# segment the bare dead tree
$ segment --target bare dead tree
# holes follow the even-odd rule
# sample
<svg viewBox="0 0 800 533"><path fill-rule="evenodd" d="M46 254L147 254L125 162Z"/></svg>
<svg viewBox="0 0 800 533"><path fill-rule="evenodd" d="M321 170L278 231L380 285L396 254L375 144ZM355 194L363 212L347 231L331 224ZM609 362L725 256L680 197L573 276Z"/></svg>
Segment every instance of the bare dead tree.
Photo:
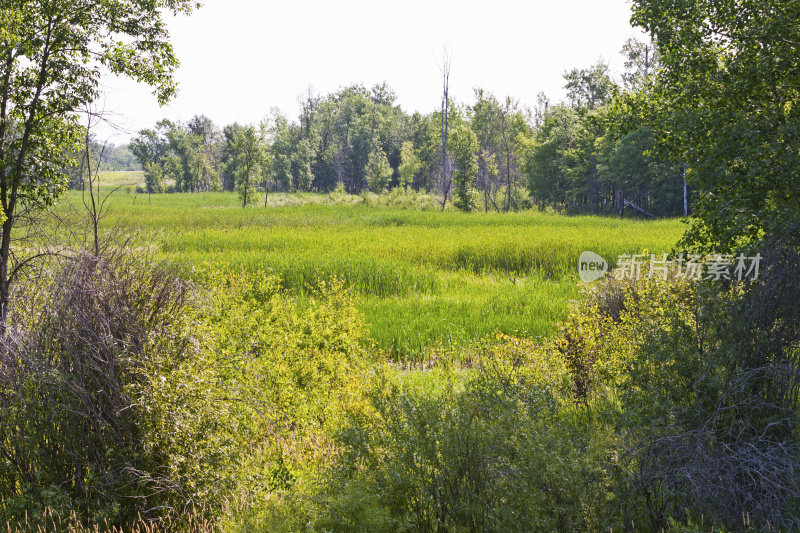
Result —
<svg viewBox="0 0 800 533"><path fill-rule="evenodd" d="M100 222L104 215L108 201L114 192L119 190L121 185L104 195L101 194L99 173L107 144L107 140L102 144L97 160L97 164L93 166L92 132L99 123L106 121L103 111L94 106L87 106L83 111L87 121L84 142L84 151L81 161L81 179L83 180L82 195L83 204L89 217L90 229L92 234L94 255L99 258L101 252L99 230Z"/></svg>
<svg viewBox="0 0 800 533"><path fill-rule="evenodd" d="M442 178L443 196L441 209L444 211L450 191L451 185L447 147L449 132L449 114L450 110L449 87L449 83L451 64L452 59L446 52L443 58L442 72L443 90L441 108L441 129L442 151Z"/></svg>

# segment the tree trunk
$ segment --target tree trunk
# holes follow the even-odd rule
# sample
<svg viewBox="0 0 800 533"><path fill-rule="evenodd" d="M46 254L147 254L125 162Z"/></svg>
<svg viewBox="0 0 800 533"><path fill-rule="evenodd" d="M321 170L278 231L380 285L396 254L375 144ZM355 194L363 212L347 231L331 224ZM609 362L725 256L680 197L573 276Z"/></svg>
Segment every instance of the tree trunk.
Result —
<svg viewBox="0 0 800 533"><path fill-rule="evenodd" d="M688 201L688 184L686 178L687 165L684 163L682 166L683 191L684 212L684 216L688 216L689 212Z"/></svg>
<svg viewBox="0 0 800 533"><path fill-rule="evenodd" d="M10 282L8 269L10 254L11 235L13 227L13 222L11 217L7 217L2 226L2 235L0 238L0 334L4 335L6 331L8 318L10 307Z"/></svg>
<svg viewBox="0 0 800 533"><path fill-rule="evenodd" d="M509 212L511 207L512 189L511 179L510 162L511 156L510 149L507 145L506 150L506 161L507 183L507 197L506 212Z"/></svg>
<svg viewBox="0 0 800 533"><path fill-rule="evenodd" d="M642 214L651 218L655 218L655 215L654 215L642 208L631 202L626 199L623 199L624 205L626 207L630 207L636 211Z"/></svg>
<svg viewBox="0 0 800 533"><path fill-rule="evenodd" d="M265 185L265 205L264 203L265 210L268 206L268 190L269 186L273 181L273 159L271 155L270 158L270 175L269 180Z"/></svg>
<svg viewBox="0 0 800 533"><path fill-rule="evenodd" d="M444 211L449 193L450 189L450 184L448 166L447 147L449 131L449 84L450 66L449 59L445 58L443 65L443 87L442 110L442 172L443 188L442 211Z"/></svg>

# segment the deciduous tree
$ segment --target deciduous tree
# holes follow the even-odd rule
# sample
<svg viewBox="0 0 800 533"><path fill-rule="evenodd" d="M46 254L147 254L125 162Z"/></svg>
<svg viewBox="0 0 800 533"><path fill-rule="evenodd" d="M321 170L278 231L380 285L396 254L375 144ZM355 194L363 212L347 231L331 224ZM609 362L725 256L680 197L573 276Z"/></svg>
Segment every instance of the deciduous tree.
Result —
<svg viewBox="0 0 800 533"><path fill-rule="evenodd" d="M735 248L747 242L758 241L765 234L778 235L797 225L800 214L800 99L800 71L797 58L800 47L800 3L794 0L634 0L632 21L650 34L660 54L662 66L650 92L631 95L627 104L649 118L659 148L667 160L686 162L690 183L696 186L695 223L688 237L691 243L709 248Z"/></svg>
<svg viewBox="0 0 800 533"><path fill-rule="evenodd" d="M0 329L4 330L8 314L11 285L25 261L16 261L12 248L14 230L21 210L37 209L49 205L64 192L68 179L65 171L76 150L82 132L75 113L99 97L101 72L106 71L151 85L160 102L165 103L175 92L173 73L179 63L170 44L165 18L168 13L189 13L197 4L188 0L1 0L0 5L0 199L4 221L0 233Z"/></svg>

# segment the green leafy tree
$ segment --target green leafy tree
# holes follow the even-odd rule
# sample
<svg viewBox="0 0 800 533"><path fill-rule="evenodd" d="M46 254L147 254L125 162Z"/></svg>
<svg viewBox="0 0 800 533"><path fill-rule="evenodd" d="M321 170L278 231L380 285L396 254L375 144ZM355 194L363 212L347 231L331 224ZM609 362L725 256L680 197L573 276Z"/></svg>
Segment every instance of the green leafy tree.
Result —
<svg viewBox="0 0 800 533"><path fill-rule="evenodd" d="M148 193L158 193L163 192L165 175L165 159L170 151L170 144L166 134L176 126L170 121L165 119L157 123L155 129L144 129L131 141L130 146L131 150L145 171L145 180Z"/></svg>
<svg viewBox="0 0 800 533"><path fill-rule="evenodd" d="M614 84L610 77L608 64L600 61L588 68L568 71L564 76L566 83L565 87L569 101L575 107L579 109L593 110L609 103L613 92Z"/></svg>
<svg viewBox="0 0 800 533"><path fill-rule="evenodd" d="M734 248L769 234L777 235L797 227L800 210L800 73L796 65L800 44L800 4L794 0L755 0L744 2L737 0L634 0L632 21L650 34L660 54L662 65L651 90L627 95L625 105L647 118L655 133L658 146L665 160L685 162L689 166L688 178L697 191L694 204L695 222L688 236L689 243L708 248Z"/></svg>
<svg viewBox="0 0 800 533"><path fill-rule="evenodd" d="M191 154L189 163L192 168L191 172L198 185L198 190L207 191L213 191L220 190L222 186L221 179L221 160L222 134L211 119L203 115L195 115L187 124L188 131L196 140L195 148Z"/></svg>
<svg viewBox="0 0 800 533"><path fill-rule="evenodd" d="M525 117L519 107L519 102L507 96L500 109L500 128L501 152L498 154L506 188L505 193L506 199L505 212L522 207L516 190L519 174L521 147L525 145L524 140L528 136L530 128Z"/></svg>
<svg viewBox="0 0 800 533"><path fill-rule="evenodd" d="M160 193L164 191L163 167L156 163L148 163L145 169L145 186L148 193Z"/></svg>
<svg viewBox="0 0 800 533"><path fill-rule="evenodd" d="M178 61L170 44L165 17L168 13L189 13L197 3L187 0L1 0L0 5L0 196L4 220L0 237L0 328L5 329L11 285L23 263L14 264L12 249L14 229L20 219L18 211L42 208L50 204L64 192L68 179L65 171L82 133L75 114L100 96L100 74L104 70L151 85L160 102L165 103L176 93L173 77Z"/></svg>
<svg viewBox="0 0 800 533"><path fill-rule="evenodd" d="M170 172L170 176L175 184L175 190L178 192L196 192L197 184L197 178L193 173L194 168L192 164L195 154L199 148L200 137L190 134L183 126L176 125L166 133L170 148L170 155L172 159L168 168Z"/></svg>
<svg viewBox="0 0 800 533"><path fill-rule="evenodd" d="M499 211L494 195L499 185L497 181L499 174L498 160L502 151L502 110L500 104L494 96L478 88L475 92L476 102L471 109L471 126L476 135L479 146L478 159L478 165L479 183L484 193L484 210L488 211L490 203Z"/></svg>
<svg viewBox="0 0 800 533"><path fill-rule="evenodd" d="M454 206L463 211L472 211L475 207L475 191L473 184L478 172L478 161L477 157L478 143L474 132L465 125L461 125L451 130L448 144L454 160L453 183L455 187L454 194Z"/></svg>
<svg viewBox="0 0 800 533"><path fill-rule="evenodd" d="M613 146L605 167L601 169L601 180L610 181L616 200L615 207L618 211L623 209L622 198L628 200L658 216L674 216L683 210L683 187L681 173L671 165L662 161L655 156L655 141L652 131L646 128L641 128L628 133Z"/></svg>
<svg viewBox="0 0 800 533"><path fill-rule="evenodd" d="M644 42L632 38L627 40L622 49L622 53L625 59L625 71L622 76L625 87L630 90L637 90L642 88L649 83L653 81L657 72L661 67L661 60L660 55L656 47L652 44Z"/></svg>
<svg viewBox="0 0 800 533"><path fill-rule="evenodd" d="M422 166L416 188L431 190L435 185L435 178L438 174L438 169L441 162L441 149L440 126L434 115L423 115L415 112L410 119L410 139L414 145L415 151L420 159Z"/></svg>
<svg viewBox="0 0 800 533"><path fill-rule="evenodd" d="M231 144L232 156L228 162L227 171L235 180L238 191L244 208L255 201L255 186L262 181L262 177L269 174L269 163L268 148L263 130L251 125L242 127L236 129Z"/></svg>
<svg viewBox="0 0 800 533"><path fill-rule="evenodd" d="M569 193L570 200L574 208L582 212L600 213L604 192L601 188L600 169L602 165L606 163L611 146L603 142L606 131L606 122L607 108L604 107L589 111L580 116L570 144L561 148L561 153L564 173L568 181Z"/></svg>
<svg viewBox="0 0 800 533"><path fill-rule="evenodd" d="M379 148L375 148L370 154L365 173L369 190L376 193L384 192L387 188L393 172L385 153Z"/></svg>
<svg viewBox="0 0 800 533"><path fill-rule="evenodd" d="M526 155L523 167L527 175L530 194L539 201L542 207L546 204L554 205L558 207L566 207L570 199L569 164L564 151L574 144L579 124L578 113L572 108L565 105L551 106L544 117L540 131L535 142Z"/></svg>
<svg viewBox="0 0 800 533"><path fill-rule="evenodd" d="M272 168L273 181L285 191L291 190L292 186L292 181L291 166L293 135L287 119L279 110L273 108L267 120L266 127L270 140L270 153Z"/></svg>
<svg viewBox="0 0 800 533"><path fill-rule="evenodd" d="M399 168L400 178L400 183L407 192L409 186L413 184L415 176L419 173L423 166L421 161L414 150L413 143L410 141L405 141L401 148L401 163Z"/></svg>
<svg viewBox="0 0 800 533"><path fill-rule="evenodd" d="M293 180L294 186L297 191L310 191L314 180L313 167L315 156L315 150L311 139L302 139L297 144L293 157L293 162L296 168Z"/></svg>

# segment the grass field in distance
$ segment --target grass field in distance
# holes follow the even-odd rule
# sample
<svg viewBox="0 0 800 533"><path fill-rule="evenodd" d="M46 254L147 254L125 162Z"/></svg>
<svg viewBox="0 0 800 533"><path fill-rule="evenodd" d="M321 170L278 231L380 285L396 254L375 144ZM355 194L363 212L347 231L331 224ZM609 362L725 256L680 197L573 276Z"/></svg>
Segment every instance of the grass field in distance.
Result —
<svg viewBox="0 0 800 533"><path fill-rule="evenodd" d="M496 332L537 337L550 334L578 293L577 259L583 250L595 251L613 264L620 253L668 252L681 236L685 225L678 220L644 221L595 217L574 217L533 212L497 214L426 211L368 206L353 196L343 206L328 201L328 195L272 195L272 203L296 205L242 207L235 193L137 195L121 190L111 196L109 225L119 223L142 230L155 242L163 257L192 265L206 263L246 270L267 269L280 276L286 289L303 296L314 280L335 276L342 279L356 292L369 327L371 342L398 358L418 358L433 345L458 348ZM132 174L105 177L103 187L106 191L136 177Z"/></svg>

